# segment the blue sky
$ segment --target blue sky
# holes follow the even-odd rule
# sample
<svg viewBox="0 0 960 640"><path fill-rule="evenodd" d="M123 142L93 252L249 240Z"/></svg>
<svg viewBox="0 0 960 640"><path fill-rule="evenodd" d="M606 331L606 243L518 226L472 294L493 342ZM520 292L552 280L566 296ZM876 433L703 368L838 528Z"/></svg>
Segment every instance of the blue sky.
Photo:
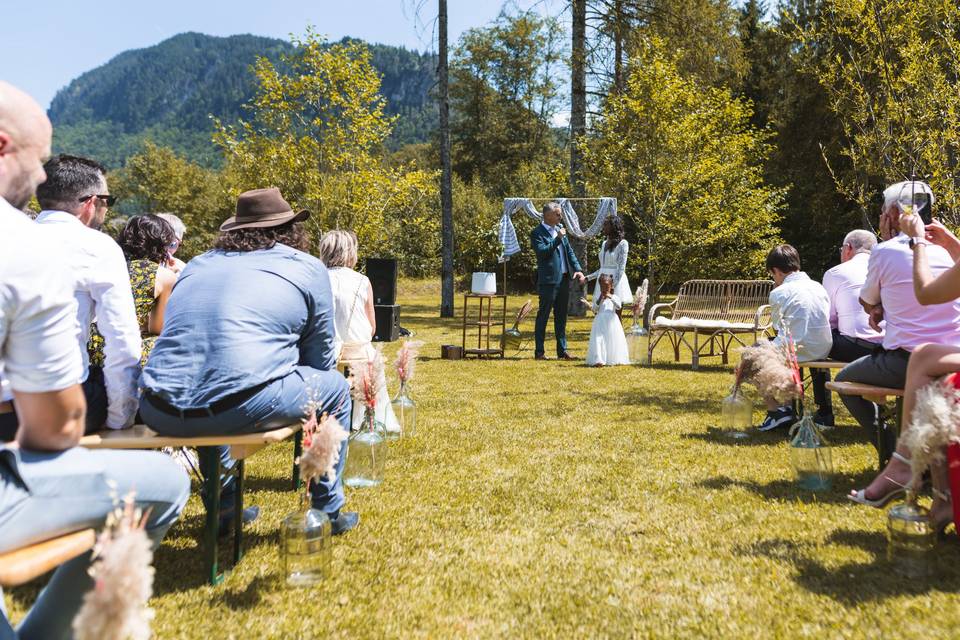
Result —
<svg viewBox="0 0 960 640"><path fill-rule="evenodd" d="M180 32L193 31L222 36L246 33L283 38L304 32L307 25L314 25L318 32L335 40L347 35L373 42L401 45L422 51L435 48L431 27L436 13L437 0L425 0L420 21L413 10L420 0L133 0L0 0L3 34L0 38L0 77L26 91L46 108L56 92L78 75L103 64L126 49L148 47ZM465 29L484 25L498 15L504 0L448 0L451 44ZM557 13L563 8L561 0L517 0L513 4Z"/></svg>

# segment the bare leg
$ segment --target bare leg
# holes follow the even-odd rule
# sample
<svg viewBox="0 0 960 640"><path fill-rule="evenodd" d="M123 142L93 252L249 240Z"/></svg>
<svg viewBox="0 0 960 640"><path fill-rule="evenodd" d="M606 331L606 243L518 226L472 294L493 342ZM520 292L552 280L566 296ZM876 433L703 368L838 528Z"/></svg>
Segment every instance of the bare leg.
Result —
<svg viewBox="0 0 960 640"><path fill-rule="evenodd" d="M935 344L925 344L916 348L911 355L908 366L904 393L902 434L911 428L911 417L916 401L916 394L918 390L941 376L960 371L960 348L954 346ZM864 491L864 496L870 500L876 500L893 490L898 486L903 486L911 480L910 466L894 456L887 465ZM909 460L910 452L903 444L898 444L896 452Z"/></svg>

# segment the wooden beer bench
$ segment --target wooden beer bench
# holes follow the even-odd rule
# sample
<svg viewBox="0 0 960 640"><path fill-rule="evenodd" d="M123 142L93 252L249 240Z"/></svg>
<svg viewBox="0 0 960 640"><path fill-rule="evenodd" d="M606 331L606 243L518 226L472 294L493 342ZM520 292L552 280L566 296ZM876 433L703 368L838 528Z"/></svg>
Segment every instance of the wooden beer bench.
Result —
<svg viewBox="0 0 960 640"><path fill-rule="evenodd" d="M93 529L86 529L0 554L0 587L15 587L26 583L48 572L91 549L95 542L96 535Z"/></svg>
<svg viewBox="0 0 960 640"><path fill-rule="evenodd" d="M879 458L879 465L881 469L885 467L893 452L887 450L885 434L888 427L886 418L888 417L887 408L888 398L895 398L895 422L894 427L898 434L902 423L903 403L904 390L875 386L863 383L830 381L825 384L827 389L842 395L857 395L878 405L883 428L877 428L877 446Z"/></svg>
<svg viewBox="0 0 960 640"><path fill-rule="evenodd" d="M131 429L103 431L83 437L78 445L91 449L115 449L140 450L193 447L197 449L201 473L203 477L201 495L206 511L204 539L205 570L212 585L221 583L226 573L219 570L218 555L219 550L221 477L224 472L215 446L229 446L231 455L237 462L226 474L235 478L233 565L242 559L242 524L245 459L266 446L294 437L294 457L291 488L296 491L300 485L299 460L302 450L302 440L299 434L302 425L299 422L268 431L247 434L186 437L161 436L144 425L134 425Z"/></svg>

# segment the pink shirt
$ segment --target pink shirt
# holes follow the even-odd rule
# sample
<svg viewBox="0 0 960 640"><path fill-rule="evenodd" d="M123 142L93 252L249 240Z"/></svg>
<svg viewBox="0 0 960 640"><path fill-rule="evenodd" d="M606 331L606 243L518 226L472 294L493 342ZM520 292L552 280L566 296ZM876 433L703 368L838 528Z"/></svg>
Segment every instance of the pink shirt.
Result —
<svg viewBox="0 0 960 640"><path fill-rule="evenodd" d="M830 269L824 274L823 285L830 297L830 325L842 335L878 343L882 340L883 334L876 331L869 325L869 317L859 302L860 290L866 280L870 253L858 253L849 260Z"/></svg>
<svg viewBox="0 0 960 640"><path fill-rule="evenodd" d="M922 343L936 343L960 346L960 301L925 306L919 304L914 293L912 269L913 265L913 251L908 246L909 238L901 232L897 237L877 245L870 256L866 279L860 292L860 298L870 304L882 303L886 322L883 348L890 350L900 348L911 351ZM935 278L954 265L947 251L940 246L929 245L926 249L930 270Z"/></svg>

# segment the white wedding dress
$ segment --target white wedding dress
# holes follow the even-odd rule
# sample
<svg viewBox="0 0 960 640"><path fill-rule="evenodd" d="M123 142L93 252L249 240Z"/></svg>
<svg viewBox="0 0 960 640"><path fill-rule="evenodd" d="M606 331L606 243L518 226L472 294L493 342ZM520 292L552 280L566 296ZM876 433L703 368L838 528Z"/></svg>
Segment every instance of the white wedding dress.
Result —
<svg viewBox="0 0 960 640"><path fill-rule="evenodd" d="M633 295L625 271L629 249L629 243L622 239L612 252L606 250L606 240L602 243L599 254L599 269L586 277L591 280L596 279L593 295L594 300L598 299L600 294L599 287L599 275L604 274L611 275L614 279L614 293L624 305L633 305Z"/></svg>
<svg viewBox="0 0 960 640"><path fill-rule="evenodd" d="M595 316L591 331L586 363L591 366L599 364L608 365L630 365L629 351L621 321L615 311L621 307L620 300L616 294L604 299L599 305L594 301L593 306Z"/></svg>

